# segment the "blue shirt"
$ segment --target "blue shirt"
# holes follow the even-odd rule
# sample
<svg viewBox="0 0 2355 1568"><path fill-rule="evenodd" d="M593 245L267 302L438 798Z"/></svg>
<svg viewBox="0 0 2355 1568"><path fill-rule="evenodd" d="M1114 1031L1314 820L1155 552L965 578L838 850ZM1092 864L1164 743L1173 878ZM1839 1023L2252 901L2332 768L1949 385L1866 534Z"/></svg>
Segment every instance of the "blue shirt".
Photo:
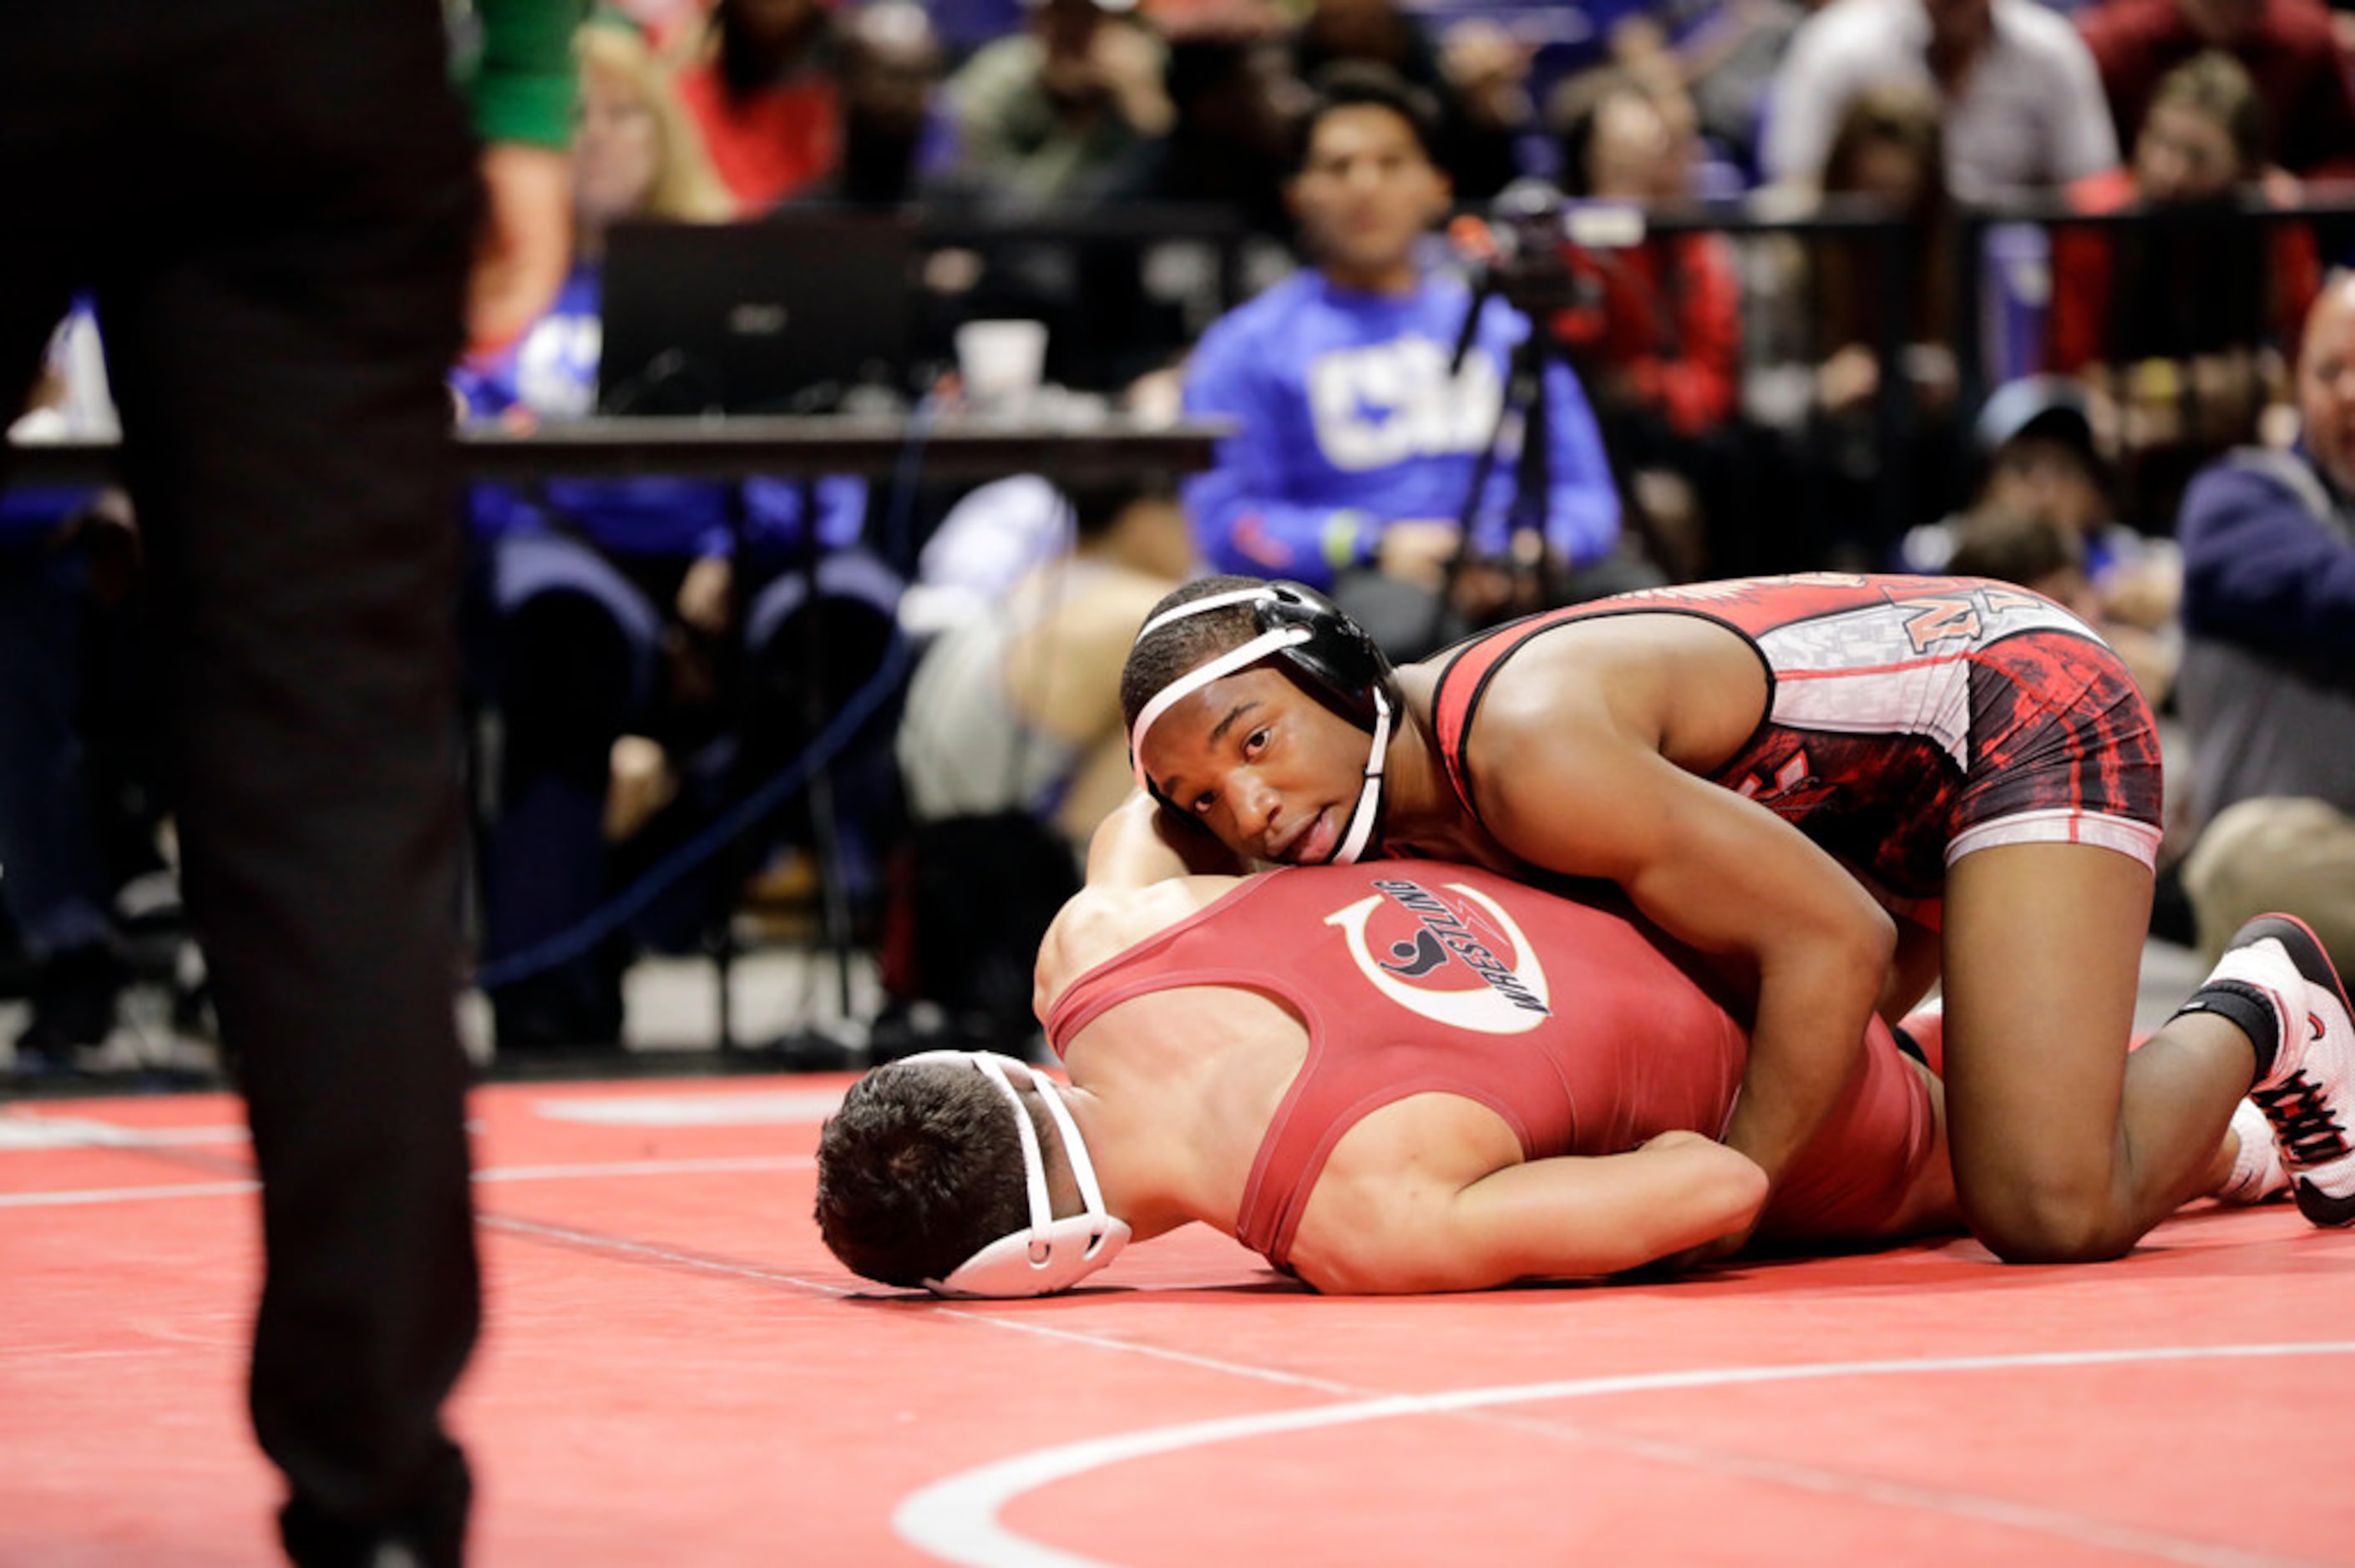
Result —
<svg viewBox="0 0 2355 1568"><path fill-rule="evenodd" d="M2287 457L2250 463L2230 456L2202 470L2186 489L2177 524L2185 574L2182 617L2187 631L2234 642L2280 657L2343 673L2355 667L2355 542L2345 521L2327 522L2277 466L2302 461L2315 480L2311 496L2340 520L2354 515L2326 483L2302 446Z"/></svg>
<svg viewBox="0 0 2355 1568"><path fill-rule="evenodd" d="M1185 495L1205 556L1220 569L1328 586L1338 567L1372 559L1383 524L1401 520L1458 521L1504 395L1511 351L1529 332L1528 320L1499 299L1487 302L1460 375L1451 382L1446 369L1472 295L1456 277L1428 273L1408 296L1380 296L1340 288L1315 270L1302 270L1221 319L1203 337L1188 366L1185 402L1189 416L1239 418L1239 432L1220 443L1214 469L1188 483ZM1550 471L1542 528L1553 549L1576 567L1609 554L1620 530L1620 503L1593 412L1575 377L1558 359L1546 364ZM1501 555L1511 533L1518 430L1508 427L1473 521L1476 549Z"/></svg>

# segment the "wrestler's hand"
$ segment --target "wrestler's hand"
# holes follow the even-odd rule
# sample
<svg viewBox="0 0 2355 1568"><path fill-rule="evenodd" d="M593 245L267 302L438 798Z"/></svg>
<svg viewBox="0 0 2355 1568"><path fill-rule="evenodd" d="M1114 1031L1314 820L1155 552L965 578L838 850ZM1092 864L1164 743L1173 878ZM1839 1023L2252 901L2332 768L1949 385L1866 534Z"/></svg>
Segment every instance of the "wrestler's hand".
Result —
<svg viewBox="0 0 2355 1568"><path fill-rule="evenodd" d="M480 162L486 205L469 287L467 326L469 355L494 354L512 344L544 313L561 285L570 262L571 233L570 162L566 152L517 143L495 143L485 149Z"/></svg>
<svg viewBox="0 0 2355 1568"><path fill-rule="evenodd" d="M1385 576L1429 592L1438 593L1445 587L1447 565L1457 555L1461 531L1457 524L1443 520L1419 520L1402 519L1387 524L1380 535L1374 564Z"/></svg>
<svg viewBox="0 0 2355 1568"><path fill-rule="evenodd" d="M1725 1234L1662 1259L1646 1269L1675 1276L1720 1262L1741 1251L1755 1229L1755 1218L1751 1223ZM1702 1134L1684 1129L1671 1129L1646 1140L1643 1149L1669 1147L1687 1142L1714 1142Z"/></svg>

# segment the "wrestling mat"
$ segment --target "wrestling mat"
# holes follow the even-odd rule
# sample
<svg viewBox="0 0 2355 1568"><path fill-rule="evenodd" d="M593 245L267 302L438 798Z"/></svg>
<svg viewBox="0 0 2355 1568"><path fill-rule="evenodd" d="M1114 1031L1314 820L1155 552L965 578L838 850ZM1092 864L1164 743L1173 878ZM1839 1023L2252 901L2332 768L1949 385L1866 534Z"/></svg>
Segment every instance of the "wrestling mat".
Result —
<svg viewBox="0 0 2355 1568"><path fill-rule="evenodd" d="M2355 1563L2355 1232L2315 1232L2291 1209L2188 1211L2122 1262L2078 1268L2007 1267L1963 1240L1859 1257L1738 1266L1685 1282L1527 1288L1460 1298L1318 1299L1217 1234L1188 1232L1135 1247L1073 1298L959 1305L866 1288L831 1261L810 1222L815 1138L844 1076L491 1086L474 1097L490 1327L453 1411L479 1473L474 1561L489 1565L1439 1563ZM274 1478L248 1436L240 1383L259 1258L240 1107L225 1096L187 1096L0 1105L0 1564L251 1564L273 1562Z"/></svg>

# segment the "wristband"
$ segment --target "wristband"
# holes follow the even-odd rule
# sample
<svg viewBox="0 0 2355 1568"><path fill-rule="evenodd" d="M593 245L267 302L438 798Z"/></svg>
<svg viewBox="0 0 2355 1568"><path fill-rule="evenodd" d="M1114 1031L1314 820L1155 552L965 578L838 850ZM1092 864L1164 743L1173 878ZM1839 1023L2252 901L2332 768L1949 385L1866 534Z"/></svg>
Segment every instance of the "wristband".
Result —
<svg viewBox="0 0 2355 1568"><path fill-rule="evenodd" d="M1365 546L1369 519L1365 513L1346 508L1331 514L1321 534L1321 554L1328 568L1336 575L1348 567L1361 564L1368 557Z"/></svg>

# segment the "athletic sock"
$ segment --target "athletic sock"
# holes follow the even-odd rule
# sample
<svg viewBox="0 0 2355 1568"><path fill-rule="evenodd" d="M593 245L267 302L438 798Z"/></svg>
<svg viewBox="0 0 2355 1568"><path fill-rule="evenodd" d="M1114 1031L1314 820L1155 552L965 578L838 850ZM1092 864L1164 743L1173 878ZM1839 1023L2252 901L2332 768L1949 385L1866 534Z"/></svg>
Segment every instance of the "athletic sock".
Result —
<svg viewBox="0 0 2355 1568"><path fill-rule="evenodd" d="M2252 1100L2243 1097L2235 1107L2230 1125L2239 1142L2231 1172L2214 1195L2220 1202L2242 1205L2254 1204L2287 1192L2290 1184L2271 1125L2264 1111Z"/></svg>
<svg viewBox="0 0 2355 1568"><path fill-rule="evenodd" d="M2258 987L2234 980L2211 980L2200 987L2177 1011L2173 1017L2200 1012L2213 1013L2234 1024L2248 1036L2256 1055L2255 1082L2263 1082L2272 1071L2278 1050L2280 1034L2279 1014L2274 999Z"/></svg>

